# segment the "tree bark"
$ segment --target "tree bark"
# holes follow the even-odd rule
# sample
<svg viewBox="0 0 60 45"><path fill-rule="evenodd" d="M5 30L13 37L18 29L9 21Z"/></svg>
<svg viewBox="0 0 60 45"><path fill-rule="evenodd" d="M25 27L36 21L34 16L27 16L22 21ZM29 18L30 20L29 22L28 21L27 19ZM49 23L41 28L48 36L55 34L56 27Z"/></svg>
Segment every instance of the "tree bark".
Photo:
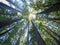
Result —
<svg viewBox="0 0 60 45"><path fill-rule="evenodd" d="M28 29L27 32L28 30L27 35L27 40L26 45L29 45L29 21L27 25L28 27Z"/></svg>
<svg viewBox="0 0 60 45"><path fill-rule="evenodd" d="M49 32L49 31L46 30L46 28L42 28L55 40L58 44L59 45L60 45L60 41L54 34Z"/></svg>
<svg viewBox="0 0 60 45"><path fill-rule="evenodd" d="M0 36L4 35L5 34L14 28L13 26L11 29L10 27L10 29L5 31L1 33L0 32Z"/></svg>
<svg viewBox="0 0 60 45"><path fill-rule="evenodd" d="M50 28L49 31L50 31L55 35L60 38L60 37L57 33L53 32Z"/></svg>
<svg viewBox="0 0 60 45"><path fill-rule="evenodd" d="M1 2L0 3L0 7L5 8L3 9L8 9L18 12L23 13L21 11L13 8Z"/></svg>
<svg viewBox="0 0 60 45"><path fill-rule="evenodd" d="M21 10L22 10L18 5L14 3L10 0L5 0L9 2Z"/></svg>
<svg viewBox="0 0 60 45"><path fill-rule="evenodd" d="M43 25L43 27L47 29L48 31L52 33L59 38L60 38L60 37L57 33L53 31L49 28Z"/></svg>
<svg viewBox="0 0 60 45"><path fill-rule="evenodd" d="M20 20L22 19L15 19L13 20L8 20L0 22L0 28L2 28L11 24Z"/></svg>
<svg viewBox="0 0 60 45"><path fill-rule="evenodd" d="M60 18L48 18L46 19L53 20L60 20Z"/></svg>
<svg viewBox="0 0 60 45"><path fill-rule="evenodd" d="M57 3L52 5L53 6L47 7L49 8L41 12L37 13L37 15L40 14L44 14L57 11L60 11L60 2Z"/></svg>
<svg viewBox="0 0 60 45"><path fill-rule="evenodd" d="M32 21L32 25L34 30L35 37L38 43L38 45L46 45L39 33L37 28L36 27Z"/></svg>

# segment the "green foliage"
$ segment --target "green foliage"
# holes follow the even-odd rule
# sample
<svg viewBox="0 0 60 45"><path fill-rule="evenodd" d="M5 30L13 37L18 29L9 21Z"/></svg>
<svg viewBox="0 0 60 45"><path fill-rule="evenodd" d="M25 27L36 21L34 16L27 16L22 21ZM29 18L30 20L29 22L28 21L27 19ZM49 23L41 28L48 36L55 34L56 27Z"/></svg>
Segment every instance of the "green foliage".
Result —
<svg viewBox="0 0 60 45"><path fill-rule="evenodd" d="M26 5L26 7L24 8L24 10L22 10L22 14L20 14L20 12L19 12L19 15L17 11L13 11L13 10L11 10L9 11L0 7L0 22L8 20L9 21L9 20L12 20L17 18L23 18L21 21L24 20L24 21L20 23L20 21L17 21L17 22L13 22L16 23L16 25L14 24L13 25L15 25L12 29L10 30L11 32L10 33L8 32L5 34L1 36L5 36L5 35L8 35L8 38L4 40L3 39L0 39L0 44L2 44L2 45L12 45L13 42L11 40L13 40L16 35L16 34L18 31L20 32L18 33L19 37L18 39L16 45L26 45L26 37L25 37L25 34L27 29L26 29L26 23L29 21L28 16L31 13L29 12L29 7L33 8L34 9L33 12L31 12L32 13L36 10L38 12L38 10L43 10L49 8L52 4L54 4L60 1L59 0L56 0L54 1L54 0L45 0L45 2L44 3L42 3L43 2L42 0L36 0L36 3L32 3L32 2L34 2L34 0L31 0L32 5L30 6L27 5L27 2L25 0L22 0L23 3L24 3L24 5ZM38 29L38 30L43 40L44 40L45 43L46 43L46 45L58 45L57 42L44 30L47 29L47 31L49 31L49 33L55 32L57 35L56 36L59 35L60 36L60 21L57 20L49 20L49 18L48 17L51 16L50 18L54 17L53 18L60 18L60 11L52 12L51 13L48 13L44 15L44 14L41 14L38 16L38 15L36 15L36 19L33 21ZM33 33L34 31L32 27L31 23L29 24L31 27L29 27L31 29L29 30L30 37L29 37L30 38L30 42L29 42L31 45L38 45L38 43L34 35L36 35ZM10 28L10 27L13 24L9 25L1 30L0 30L0 34L3 33L7 30L7 28ZM21 6L16 1L17 5ZM60 37L58 37L60 41ZM18 30L21 29L21 31ZM6 38L7 36L5 37ZM51 23L51 22L53 22ZM47 25L49 25L47 26ZM52 29L50 30L50 29ZM51 32L51 31L53 31ZM31 6L32 6L32 7ZM35 15L35 14L34 15ZM48 18L48 19L47 18ZM53 24L52 24L53 23ZM49 24L50 24L50 25ZM55 34L54 34L55 35ZM18 36L17 37L18 37ZM1 37L0 37L1 38ZM2 41L3 40L3 41Z"/></svg>
<svg viewBox="0 0 60 45"><path fill-rule="evenodd" d="M43 2L37 1L36 4L33 5L33 8L36 10L38 10L42 8L42 7L41 3Z"/></svg>
<svg viewBox="0 0 60 45"><path fill-rule="evenodd" d="M28 7L25 7L23 11L22 15L28 15L29 14L28 9Z"/></svg>

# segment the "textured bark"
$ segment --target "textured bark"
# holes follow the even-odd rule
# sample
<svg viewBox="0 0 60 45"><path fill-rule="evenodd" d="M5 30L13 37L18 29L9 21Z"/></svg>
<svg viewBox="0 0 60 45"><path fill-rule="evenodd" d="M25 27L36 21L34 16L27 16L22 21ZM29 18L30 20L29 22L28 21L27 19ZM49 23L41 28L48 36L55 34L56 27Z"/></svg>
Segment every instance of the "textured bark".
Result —
<svg viewBox="0 0 60 45"><path fill-rule="evenodd" d="M14 11L22 13L21 11L13 8L1 2L0 3L0 7L5 9L9 9Z"/></svg>
<svg viewBox="0 0 60 45"><path fill-rule="evenodd" d="M20 20L22 19L15 19L13 20L8 20L0 22L0 28L2 28L11 24Z"/></svg>
<svg viewBox="0 0 60 45"><path fill-rule="evenodd" d="M35 37L38 43L38 45L46 45L44 41L40 35L37 28L36 27L32 21L32 25L34 30Z"/></svg>

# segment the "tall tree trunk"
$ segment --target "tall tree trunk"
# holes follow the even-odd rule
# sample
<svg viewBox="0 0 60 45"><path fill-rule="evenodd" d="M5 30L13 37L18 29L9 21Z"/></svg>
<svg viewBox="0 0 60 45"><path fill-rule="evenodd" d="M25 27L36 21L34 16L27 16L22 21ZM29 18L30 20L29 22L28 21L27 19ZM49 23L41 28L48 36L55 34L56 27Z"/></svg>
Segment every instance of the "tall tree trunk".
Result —
<svg viewBox="0 0 60 45"><path fill-rule="evenodd" d="M55 35L60 38L60 36L56 33L51 30L48 31L50 31Z"/></svg>
<svg viewBox="0 0 60 45"><path fill-rule="evenodd" d="M36 27L32 21L32 25L34 30L35 37L38 43L38 45L46 45L39 33L37 28Z"/></svg>
<svg viewBox="0 0 60 45"><path fill-rule="evenodd" d="M52 30L45 26L43 27L47 28L48 31L52 33L56 36L60 38L60 36L56 33L52 31Z"/></svg>
<svg viewBox="0 0 60 45"><path fill-rule="evenodd" d="M9 20L0 22L0 28L2 28L9 25L22 19L23 18L19 19Z"/></svg>
<svg viewBox="0 0 60 45"><path fill-rule="evenodd" d="M28 30L27 35L27 40L26 45L29 45L29 21L27 25L28 27L28 29L27 32Z"/></svg>
<svg viewBox="0 0 60 45"><path fill-rule="evenodd" d="M19 39L17 41L16 45L20 45L20 36Z"/></svg>
<svg viewBox="0 0 60 45"><path fill-rule="evenodd" d="M60 18L46 18L53 21L56 20L60 20Z"/></svg>
<svg viewBox="0 0 60 45"><path fill-rule="evenodd" d="M59 11L60 11L60 2L57 3L52 5L53 6L47 7L49 8L39 13L36 14L43 14L52 12Z"/></svg>
<svg viewBox="0 0 60 45"><path fill-rule="evenodd" d="M9 9L14 11L22 13L21 11L13 8L1 2L0 3L0 7L5 9Z"/></svg>
<svg viewBox="0 0 60 45"><path fill-rule="evenodd" d="M55 40L58 44L59 45L60 45L60 41L55 35L51 33L45 28L42 28Z"/></svg>
<svg viewBox="0 0 60 45"><path fill-rule="evenodd" d="M12 0L5 0L9 2L21 10L22 10L18 5L12 2Z"/></svg>
<svg viewBox="0 0 60 45"><path fill-rule="evenodd" d="M13 26L12 28L11 28L8 30L1 32L0 35L1 36L5 34L14 28Z"/></svg>

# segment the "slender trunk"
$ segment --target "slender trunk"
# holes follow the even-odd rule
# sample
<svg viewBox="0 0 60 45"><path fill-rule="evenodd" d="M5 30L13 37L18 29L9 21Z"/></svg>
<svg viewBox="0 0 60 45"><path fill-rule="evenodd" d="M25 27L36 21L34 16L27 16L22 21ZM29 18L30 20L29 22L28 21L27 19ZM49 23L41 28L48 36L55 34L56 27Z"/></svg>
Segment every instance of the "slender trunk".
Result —
<svg viewBox="0 0 60 45"><path fill-rule="evenodd" d="M34 30L35 37L38 43L38 45L46 45L44 41L40 35L37 28L36 27L32 21L32 25Z"/></svg>
<svg viewBox="0 0 60 45"><path fill-rule="evenodd" d="M27 44L25 45L29 45L29 21L28 24L28 28L27 32L28 30L27 35Z"/></svg>
<svg viewBox="0 0 60 45"><path fill-rule="evenodd" d="M13 20L9 20L0 22L0 28L2 28L11 24L20 20L22 19L15 19Z"/></svg>
<svg viewBox="0 0 60 45"><path fill-rule="evenodd" d="M60 18L48 18L46 19L53 20L60 20Z"/></svg>
<svg viewBox="0 0 60 45"><path fill-rule="evenodd" d="M16 45L20 45L20 36L16 43Z"/></svg>
<svg viewBox="0 0 60 45"><path fill-rule="evenodd" d="M16 43L16 45L20 45L20 35L21 31L20 33L21 29L18 34L19 37Z"/></svg>
<svg viewBox="0 0 60 45"><path fill-rule="evenodd" d="M5 31L1 33L0 32L0 36L4 35L5 34L14 28L13 26L11 29L10 27L10 29Z"/></svg>
<svg viewBox="0 0 60 45"><path fill-rule="evenodd" d="M9 9L14 11L22 13L21 11L13 8L1 2L0 3L0 7L5 9Z"/></svg>
<svg viewBox="0 0 60 45"><path fill-rule="evenodd" d="M59 45L60 45L60 40L53 34L46 30L46 28L43 29L55 40L58 44Z"/></svg>
<svg viewBox="0 0 60 45"><path fill-rule="evenodd" d="M45 29L46 27L48 31L49 29L49 32L51 32L56 36L60 38L60 36L56 33L52 31L52 30L47 27L45 25Z"/></svg>
<svg viewBox="0 0 60 45"><path fill-rule="evenodd" d="M14 3L10 0L5 0L9 2L21 10L22 10L18 5Z"/></svg>
<svg viewBox="0 0 60 45"><path fill-rule="evenodd" d="M47 7L49 8L39 13L36 14L40 14L44 13L42 14L47 13L58 11L60 11L60 2L57 3L52 5L53 6Z"/></svg>
<svg viewBox="0 0 60 45"><path fill-rule="evenodd" d="M50 31L55 35L60 38L60 36L56 33L51 30L48 31Z"/></svg>

